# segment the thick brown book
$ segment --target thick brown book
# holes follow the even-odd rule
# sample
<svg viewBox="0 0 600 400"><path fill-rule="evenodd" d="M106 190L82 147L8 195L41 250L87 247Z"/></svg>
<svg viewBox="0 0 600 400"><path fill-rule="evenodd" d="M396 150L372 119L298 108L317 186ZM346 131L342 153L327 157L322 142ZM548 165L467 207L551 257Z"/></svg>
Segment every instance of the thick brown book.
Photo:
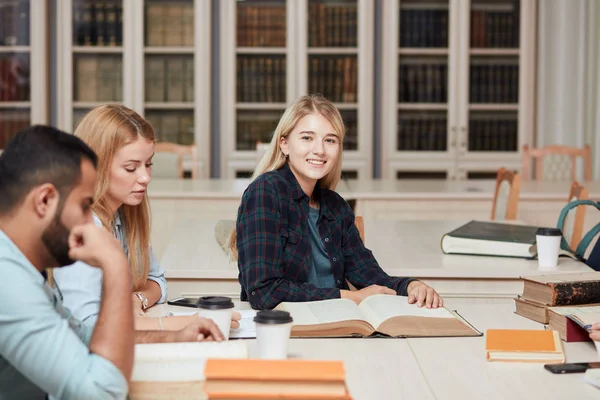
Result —
<svg viewBox="0 0 600 400"><path fill-rule="evenodd" d="M589 332L582 326L580 321L577 316L582 315L589 318L594 322L600 321L600 317L597 316L600 311L600 304L592 304L588 305L561 307L548 307L549 321L548 328L557 331L564 342L579 342L591 340L589 336Z"/></svg>
<svg viewBox="0 0 600 400"><path fill-rule="evenodd" d="M548 324L549 320L548 306L544 304L539 303L530 301L520 297L513 299L515 300L516 314L543 324Z"/></svg>
<svg viewBox="0 0 600 400"><path fill-rule="evenodd" d="M433 337L456 336L481 336L482 334L465 320L455 311L451 311L444 308L430 309L423 307L419 308L416 304L408 304L407 296L373 295L362 301L359 305L348 299L334 299L310 302L285 302L278 305L276 309L290 312L294 320L291 335L295 337L334 337L357 336L367 337L376 334L386 335L392 337Z"/></svg>
<svg viewBox="0 0 600 400"><path fill-rule="evenodd" d="M580 273L572 273L548 275L526 276L520 278L524 280L524 289L521 298L531 301L552 306L585 304L600 303L600 272L582 272Z"/></svg>

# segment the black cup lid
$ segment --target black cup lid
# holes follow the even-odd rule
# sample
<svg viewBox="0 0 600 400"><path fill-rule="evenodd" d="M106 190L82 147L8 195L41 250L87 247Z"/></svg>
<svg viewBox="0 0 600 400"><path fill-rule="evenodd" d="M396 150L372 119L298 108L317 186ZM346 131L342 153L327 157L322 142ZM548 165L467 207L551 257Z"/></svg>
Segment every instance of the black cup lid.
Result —
<svg viewBox="0 0 600 400"><path fill-rule="evenodd" d="M291 316L289 312L277 310L267 310L265 311L259 311L254 318L254 322L264 324L283 324L293 322L293 318Z"/></svg>
<svg viewBox="0 0 600 400"><path fill-rule="evenodd" d="M206 309L220 310L221 309L229 309L234 307L233 301L229 297L219 296L207 296L205 297L201 297L198 301L197 305L199 308Z"/></svg>
<svg viewBox="0 0 600 400"><path fill-rule="evenodd" d="M542 227L537 229L536 234L536 235L545 236L561 236L562 234L561 230L557 228L546 228Z"/></svg>

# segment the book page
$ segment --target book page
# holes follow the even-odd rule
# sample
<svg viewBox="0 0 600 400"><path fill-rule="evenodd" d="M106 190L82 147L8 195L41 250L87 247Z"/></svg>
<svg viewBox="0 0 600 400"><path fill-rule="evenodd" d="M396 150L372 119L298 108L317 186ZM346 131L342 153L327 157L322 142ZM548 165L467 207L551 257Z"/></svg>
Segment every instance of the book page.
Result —
<svg viewBox="0 0 600 400"><path fill-rule="evenodd" d="M287 311L292 315L293 320L293 325L314 325L328 323L339 322L349 320L365 320L356 304L352 300L346 299L331 299L327 300L310 302L284 302L277 306L276 309Z"/></svg>
<svg viewBox="0 0 600 400"><path fill-rule="evenodd" d="M455 318L451 312L444 308L432 309L428 309L424 306L420 308L416 304L409 304L407 296L397 296L380 294L368 297L360 303L359 307L368 322L376 329L385 321L390 318L397 316L427 317L432 318Z"/></svg>
<svg viewBox="0 0 600 400"><path fill-rule="evenodd" d="M562 306L560 307L551 307L550 309L556 313L565 316L569 315L592 314L600 314L600 306L572 306L568 307Z"/></svg>

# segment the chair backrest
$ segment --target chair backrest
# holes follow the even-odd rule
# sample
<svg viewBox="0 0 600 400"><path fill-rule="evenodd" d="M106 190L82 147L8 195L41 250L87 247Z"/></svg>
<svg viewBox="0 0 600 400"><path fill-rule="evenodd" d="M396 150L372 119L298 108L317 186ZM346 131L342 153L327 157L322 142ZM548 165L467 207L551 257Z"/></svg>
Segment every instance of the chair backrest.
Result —
<svg viewBox="0 0 600 400"><path fill-rule="evenodd" d="M193 180L197 178L197 151L195 145L181 145L173 143L163 142L158 142L155 147L155 155L153 161L154 166L153 171L153 177L164 178L177 178L182 179L184 176L184 169L183 165L184 157L189 156L192 161L191 175Z"/></svg>
<svg viewBox="0 0 600 400"><path fill-rule="evenodd" d="M497 173L496 183L491 215L491 220L496 220L500 221L505 220L514 220L517 218L518 208L518 204L520 189L520 176L518 172L510 171L504 168L500 168Z"/></svg>
<svg viewBox="0 0 600 400"><path fill-rule="evenodd" d="M562 229L563 235L569 245L572 249L576 249L581 240L584 226L584 222L586 211L586 207L581 205L569 210L566 216ZM588 200L588 190L577 182L573 182L570 189L568 200L568 202L579 200Z"/></svg>
<svg viewBox="0 0 600 400"><path fill-rule="evenodd" d="M359 232L359 234L364 244L365 242L364 221L364 220L362 216L356 216L355 219L355 224Z"/></svg>
<svg viewBox="0 0 600 400"><path fill-rule="evenodd" d="M578 157L582 157L584 164L584 180L587 181L591 180L591 150L589 145L580 148L557 145L534 148L524 145L523 148L523 175L524 179L531 179L533 158L535 160L535 173L533 177L534 180L568 180L575 181L577 178L576 166Z"/></svg>

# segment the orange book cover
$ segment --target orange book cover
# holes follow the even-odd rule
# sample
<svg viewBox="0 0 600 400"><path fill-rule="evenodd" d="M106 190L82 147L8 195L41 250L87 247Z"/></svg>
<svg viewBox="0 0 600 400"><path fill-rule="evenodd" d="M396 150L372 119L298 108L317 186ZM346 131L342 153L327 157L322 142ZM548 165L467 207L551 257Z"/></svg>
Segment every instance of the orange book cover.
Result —
<svg viewBox="0 0 600 400"><path fill-rule="evenodd" d="M244 399L333 400L351 400L346 387L344 367L342 361L282 360L235 359L208 359L205 368L205 383L204 387L209 399L237 400Z"/></svg>
<svg viewBox="0 0 600 400"><path fill-rule="evenodd" d="M555 362L564 362L564 354L559 336L557 331L547 330L513 330L491 329L486 332L486 349L487 359L491 361L520 361L529 362L542 361L550 363Z"/></svg>
<svg viewBox="0 0 600 400"><path fill-rule="evenodd" d="M205 368L205 374L206 380L262 380L295 381L314 381L318 382L329 381L345 381L345 371L342 361L287 360L234 359L208 359Z"/></svg>

